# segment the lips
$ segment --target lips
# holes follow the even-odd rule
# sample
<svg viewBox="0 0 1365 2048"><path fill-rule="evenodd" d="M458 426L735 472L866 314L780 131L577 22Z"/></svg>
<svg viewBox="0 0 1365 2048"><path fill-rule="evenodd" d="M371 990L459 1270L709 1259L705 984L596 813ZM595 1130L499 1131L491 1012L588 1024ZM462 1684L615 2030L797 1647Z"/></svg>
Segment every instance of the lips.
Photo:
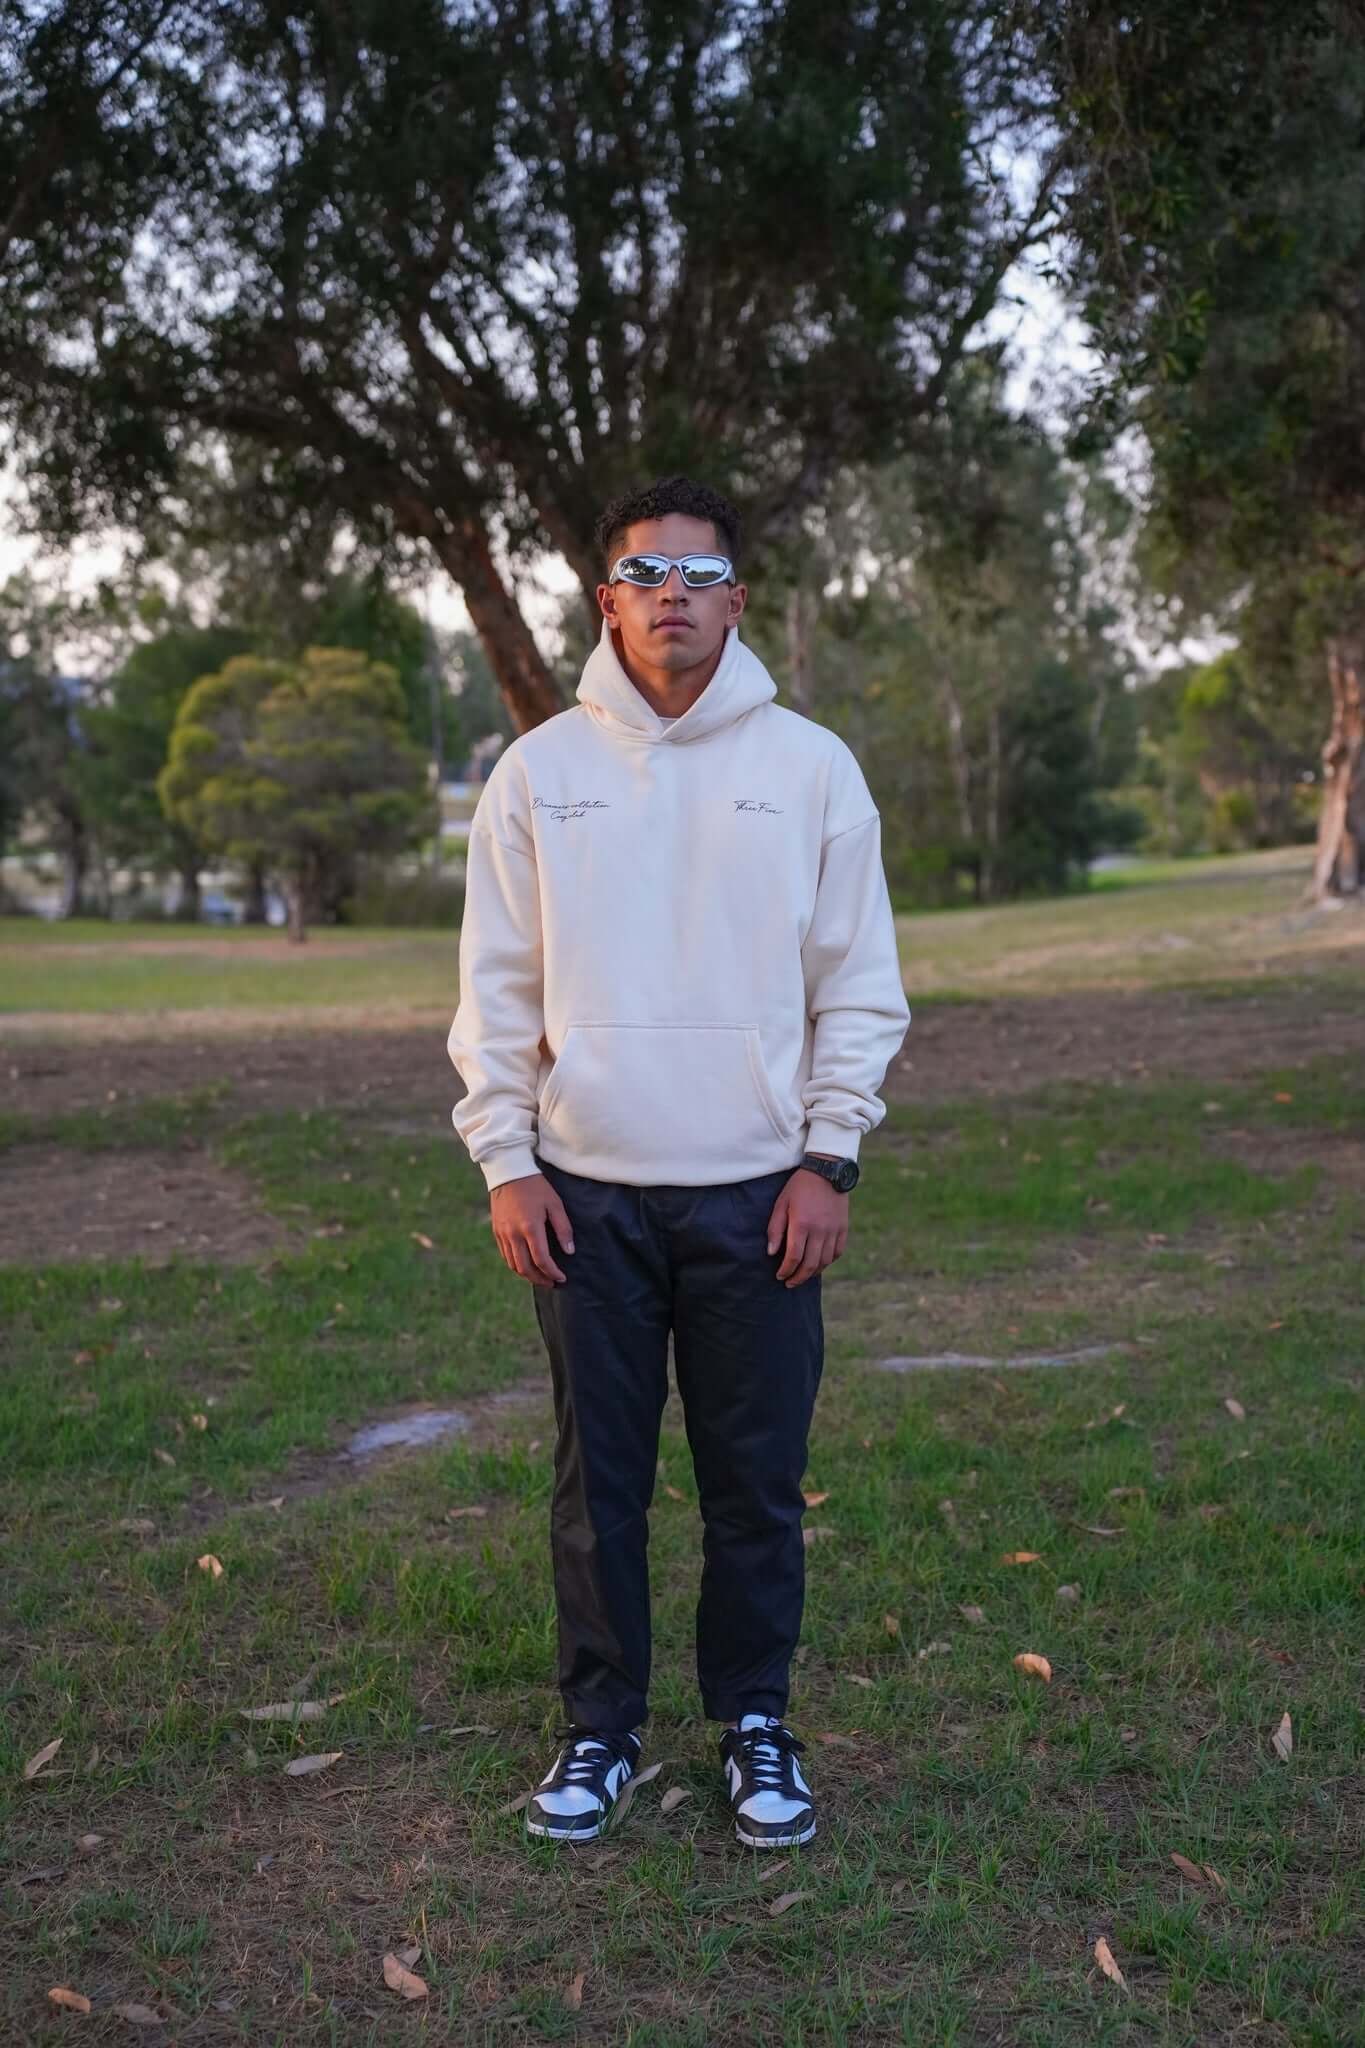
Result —
<svg viewBox="0 0 1365 2048"><path fill-rule="evenodd" d="M654 630L691 630L691 622L685 618L676 617L659 620L655 624Z"/></svg>

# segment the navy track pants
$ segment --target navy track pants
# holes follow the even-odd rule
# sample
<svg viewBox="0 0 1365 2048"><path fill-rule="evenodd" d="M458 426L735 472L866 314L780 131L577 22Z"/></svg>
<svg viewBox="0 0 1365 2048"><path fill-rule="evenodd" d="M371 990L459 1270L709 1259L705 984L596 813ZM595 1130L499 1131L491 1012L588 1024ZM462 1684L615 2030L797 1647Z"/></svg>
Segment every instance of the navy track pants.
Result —
<svg viewBox="0 0 1365 2048"><path fill-rule="evenodd" d="M654 1489L670 1334L703 1520L703 1567L696 1616L696 1669L704 1714L723 1721L753 1710L783 1716L804 1604L803 1478L812 1413L824 1364L820 1273L793 1289L775 1278L784 1251L767 1252L767 1224L791 1168L731 1183L706 1186L616 1184L580 1176L536 1157L571 1220L576 1250L566 1255L551 1227L548 1241L566 1282L533 1288L537 1317L549 1353L557 1423L551 1541L558 1628L558 1686L568 1720L620 1732L647 1720L651 1648L647 1515Z"/></svg>

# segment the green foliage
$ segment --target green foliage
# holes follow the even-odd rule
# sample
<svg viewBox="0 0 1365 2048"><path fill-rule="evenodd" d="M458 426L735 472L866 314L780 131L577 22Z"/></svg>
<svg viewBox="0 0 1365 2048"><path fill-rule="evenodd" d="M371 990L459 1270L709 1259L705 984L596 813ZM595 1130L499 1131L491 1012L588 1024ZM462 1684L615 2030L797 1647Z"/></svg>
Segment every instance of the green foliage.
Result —
<svg viewBox="0 0 1365 2048"><path fill-rule="evenodd" d="M196 679L221 669L228 660L247 651L247 635L226 625L202 629L177 622L134 648L110 679L102 700L83 714L90 745L88 787L92 822L108 852L120 861L156 872L173 869L183 878L182 909L192 916L197 905L197 875L204 849L195 835L164 812L157 795L157 778L166 762L170 738L181 703Z"/></svg>
<svg viewBox="0 0 1365 2048"><path fill-rule="evenodd" d="M413 843L433 822L424 756L405 738L405 703L395 669L346 649L309 648L297 665L239 656L192 687L177 717L168 760L157 785L166 813L206 845L240 861L265 861L282 873L295 937L323 906L328 880L363 852L393 851Z"/></svg>
<svg viewBox="0 0 1365 2048"><path fill-rule="evenodd" d="M178 489L187 462L234 439L257 450L254 497L276 526L342 517L374 544L429 548L460 583L501 679L541 665L501 566L558 547L590 592L594 516L613 491L650 473L697 466L743 499L756 556L824 495L839 462L881 458L903 447L997 296L1013 255L1038 235L1046 201L1023 213L997 139L1028 98L1016 40L990 33L1000 10L982 0L875 0L855 11L722 0L700 12L660 0L633 6L448 7L421 0L355 11L114 1L92 34L87 7L61 0L18 26L0 82L0 214L8 229L0 339L0 415L17 438L34 515L55 535L112 513L142 526ZM51 132L62 136L62 179L22 171L43 164Z"/></svg>

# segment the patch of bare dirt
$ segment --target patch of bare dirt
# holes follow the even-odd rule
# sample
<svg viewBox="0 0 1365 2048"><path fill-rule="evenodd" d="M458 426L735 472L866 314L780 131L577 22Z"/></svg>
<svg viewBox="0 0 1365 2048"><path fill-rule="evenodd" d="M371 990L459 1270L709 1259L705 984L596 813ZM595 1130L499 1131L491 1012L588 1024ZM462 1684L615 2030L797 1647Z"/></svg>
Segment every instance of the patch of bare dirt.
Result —
<svg viewBox="0 0 1365 2048"><path fill-rule="evenodd" d="M1290 1176L1305 1166L1316 1166L1330 1188L1365 1193L1365 1136L1318 1127L1304 1128L1286 1124L1278 1128L1209 1130L1205 1142L1210 1150L1272 1177Z"/></svg>
<svg viewBox="0 0 1365 2048"><path fill-rule="evenodd" d="M916 1101L1017 1093L1059 1080L1140 1082L1146 1076L1229 1078L1331 1054L1348 1061L1365 1053L1365 1005L1307 987L1215 999L1193 991L1121 993L1002 999L945 1005L916 1002L907 1041L885 1080L887 1100ZM233 1111L277 1108L379 1114L389 1111L400 1134L444 1136L462 1086L445 1053L447 1022L422 1028L309 1029L216 1035L200 1016L197 1036L177 1029L172 1035L64 1042L2 1038L10 1019L0 1021L0 1106L12 1113L46 1116L80 1108L219 1088Z"/></svg>
<svg viewBox="0 0 1365 2048"><path fill-rule="evenodd" d="M247 1263L303 1247L304 1240L259 1208L257 1196L248 1181L195 1152L160 1150L120 1154L78 1152L50 1146L19 1146L0 1157L0 1263L29 1265L137 1257L150 1266L164 1265L177 1255L203 1257L218 1263Z"/></svg>

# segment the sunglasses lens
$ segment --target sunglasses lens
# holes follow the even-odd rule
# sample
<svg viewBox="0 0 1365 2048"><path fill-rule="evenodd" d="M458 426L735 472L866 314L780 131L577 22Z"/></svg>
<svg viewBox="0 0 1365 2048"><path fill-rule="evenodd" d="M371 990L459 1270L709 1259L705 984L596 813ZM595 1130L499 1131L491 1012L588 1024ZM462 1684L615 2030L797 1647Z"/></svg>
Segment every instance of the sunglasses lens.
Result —
<svg viewBox="0 0 1365 2048"><path fill-rule="evenodd" d="M725 581L728 573L728 564L725 558L715 555L693 555L684 559L680 565L684 580L690 587L699 588Z"/></svg>
<svg viewBox="0 0 1365 2048"><path fill-rule="evenodd" d="M670 566L659 557L646 554L622 557L616 566L616 575L622 580L645 587L657 587L665 582Z"/></svg>

